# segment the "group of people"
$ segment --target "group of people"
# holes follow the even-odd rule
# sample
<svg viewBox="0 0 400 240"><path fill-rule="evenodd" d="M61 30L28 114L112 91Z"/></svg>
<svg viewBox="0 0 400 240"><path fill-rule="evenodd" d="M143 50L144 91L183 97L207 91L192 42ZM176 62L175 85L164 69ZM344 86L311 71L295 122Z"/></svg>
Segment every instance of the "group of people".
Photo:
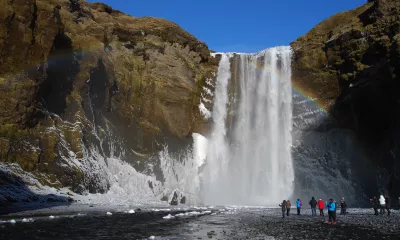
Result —
<svg viewBox="0 0 400 240"><path fill-rule="evenodd" d="M388 196L384 197L383 195L380 195L379 199L375 196L371 199L370 200L372 204L373 210L374 208L375 215L379 215L378 213L378 209L380 209L380 214L385 214L385 208L387 211L389 217L391 212L390 209L390 199Z"/></svg>
<svg viewBox="0 0 400 240"><path fill-rule="evenodd" d="M324 212L325 206L328 210L328 215L329 217L328 224L336 224L336 210L338 205L334 199L329 199L329 201L325 203L322 199L316 200L313 196L309 203L311 207L311 212L312 216L317 216L317 206L320 212L320 216L324 216ZM391 213L390 208L390 198L387 196L380 195L379 200L376 196L371 199L370 200L374 209L375 215L379 215L378 210L380 208L380 214L385 214L385 210L387 211L388 217ZM283 200L283 202L279 205L282 209L282 217L289 216L290 214L291 204L290 200ZM347 205L345 199L342 197L340 201L340 209L341 207L340 215L344 215L347 214ZM296 200L297 215L301 215L301 209L303 205L302 201L299 199ZM399 206L400 204L400 197L399 199Z"/></svg>
<svg viewBox="0 0 400 240"><path fill-rule="evenodd" d="M317 216L316 210L318 206L320 212L320 216L324 216L324 212L325 206L328 210L328 214L329 218L328 224L336 224L336 211L337 205L335 200L333 199L329 199L329 201L325 203L322 199L316 200L313 196L309 203L311 207L312 216ZM290 214L291 204L290 200L283 200L283 202L279 205L282 209L282 217L289 216ZM341 212L339 213L345 215L346 213L347 205L343 197L340 202ZM301 200L297 199L296 201L297 215L301 215L301 209L303 204Z"/></svg>

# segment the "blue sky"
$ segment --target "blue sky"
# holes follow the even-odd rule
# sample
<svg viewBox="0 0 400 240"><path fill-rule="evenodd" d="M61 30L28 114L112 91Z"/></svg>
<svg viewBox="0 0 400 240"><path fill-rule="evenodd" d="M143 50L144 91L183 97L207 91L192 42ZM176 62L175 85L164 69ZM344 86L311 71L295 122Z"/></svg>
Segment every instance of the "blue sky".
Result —
<svg viewBox="0 0 400 240"><path fill-rule="evenodd" d="M367 0L196 0L99 0L115 8L133 16L150 16L163 18L173 21L200 40L204 42L213 50L227 52L255 52L270 47L288 44L306 33L318 23L336 13L354 8L367 2Z"/></svg>

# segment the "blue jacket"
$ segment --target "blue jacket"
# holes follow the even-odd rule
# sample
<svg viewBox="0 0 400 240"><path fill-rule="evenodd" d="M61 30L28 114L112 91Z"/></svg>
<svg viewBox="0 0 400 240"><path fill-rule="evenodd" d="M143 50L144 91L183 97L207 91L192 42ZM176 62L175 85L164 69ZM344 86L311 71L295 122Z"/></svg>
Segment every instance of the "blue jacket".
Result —
<svg viewBox="0 0 400 240"><path fill-rule="evenodd" d="M327 201L326 206L328 209L328 211L336 211L336 203L334 202L328 202Z"/></svg>
<svg viewBox="0 0 400 240"><path fill-rule="evenodd" d="M301 202L297 200L296 203L297 208L300 208L301 206Z"/></svg>

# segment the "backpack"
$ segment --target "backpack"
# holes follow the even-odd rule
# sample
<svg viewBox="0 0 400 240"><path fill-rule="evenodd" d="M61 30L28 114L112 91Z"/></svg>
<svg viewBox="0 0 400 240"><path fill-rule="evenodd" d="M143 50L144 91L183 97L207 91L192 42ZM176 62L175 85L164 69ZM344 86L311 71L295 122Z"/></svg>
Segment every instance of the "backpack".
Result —
<svg viewBox="0 0 400 240"><path fill-rule="evenodd" d="M303 204L301 200L300 201L300 206L304 205Z"/></svg>

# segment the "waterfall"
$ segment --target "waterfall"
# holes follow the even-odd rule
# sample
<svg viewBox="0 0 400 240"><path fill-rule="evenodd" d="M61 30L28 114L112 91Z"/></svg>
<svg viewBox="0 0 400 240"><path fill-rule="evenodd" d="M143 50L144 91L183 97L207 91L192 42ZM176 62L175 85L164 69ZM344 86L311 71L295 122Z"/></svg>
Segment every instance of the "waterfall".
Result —
<svg viewBox="0 0 400 240"><path fill-rule="evenodd" d="M292 164L291 149L292 139L291 135L292 123L291 56L291 51L289 47L278 47L265 50L256 54L222 54L218 71L214 103L212 114L213 127L210 137L207 158L202 175L203 198L205 203L214 204L232 204L275 205L283 199L289 199L293 191L294 172Z"/></svg>

